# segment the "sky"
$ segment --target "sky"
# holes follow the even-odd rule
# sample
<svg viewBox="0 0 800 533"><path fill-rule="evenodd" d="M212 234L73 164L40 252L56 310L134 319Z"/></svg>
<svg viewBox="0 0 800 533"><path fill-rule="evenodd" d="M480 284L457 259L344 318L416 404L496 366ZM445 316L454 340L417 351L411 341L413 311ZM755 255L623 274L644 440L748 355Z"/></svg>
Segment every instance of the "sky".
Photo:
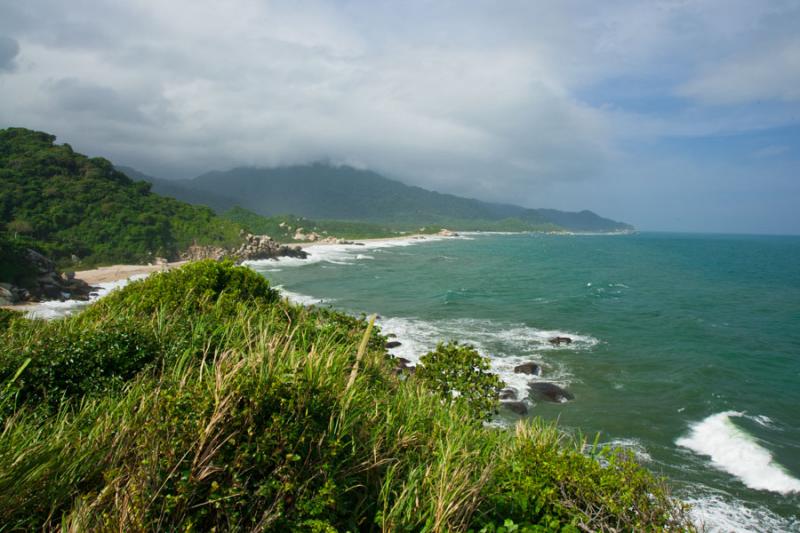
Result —
<svg viewBox="0 0 800 533"><path fill-rule="evenodd" d="M209 170L246 166L275 166L321 161L372 169L407 183L480 199L570 210L588 209L646 230L800 234L800 0L585 0L518 1L426 0L390 1L144 0L0 0L0 127L19 126L51 132L78 151L165 178L189 178Z"/></svg>

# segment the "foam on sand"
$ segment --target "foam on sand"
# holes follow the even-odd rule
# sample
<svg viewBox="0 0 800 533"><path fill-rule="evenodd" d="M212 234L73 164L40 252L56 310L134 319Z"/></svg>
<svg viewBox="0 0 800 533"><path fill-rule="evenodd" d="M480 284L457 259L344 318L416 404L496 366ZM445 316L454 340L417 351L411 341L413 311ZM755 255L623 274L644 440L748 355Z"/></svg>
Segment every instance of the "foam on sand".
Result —
<svg viewBox="0 0 800 533"><path fill-rule="evenodd" d="M736 477L749 487L753 489L770 491L785 494L800 492L800 480L791 476L782 466L775 462L769 451L758 444L755 438L734 424L731 418L744 416L744 412L726 411L712 415L701 421L692 425L689 434L676 440L676 444L689 449L700 455L708 456L715 467Z"/></svg>

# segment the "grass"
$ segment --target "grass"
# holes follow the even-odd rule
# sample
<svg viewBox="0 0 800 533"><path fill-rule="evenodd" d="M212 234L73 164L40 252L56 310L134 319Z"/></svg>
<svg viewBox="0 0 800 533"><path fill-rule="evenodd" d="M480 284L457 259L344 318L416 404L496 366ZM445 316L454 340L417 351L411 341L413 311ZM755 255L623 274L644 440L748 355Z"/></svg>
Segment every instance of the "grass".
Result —
<svg viewBox="0 0 800 533"><path fill-rule="evenodd" d="M279 297L262 278L247 269L226 264L199 262L131 284L77 315L54 324L15 319L0 336L0 405L4 417L0 435L0 522L2 530L229 531L477 531L690 530L683 506L671 498L665 485L617 450L584 451L585 444L538 420L521 422L512 430L486 427L467 402L454 401L417 378L393 374L379 330L369 322L328 310L296 306ZM119 357L102 360L109 349L105 337L91 357L79 340L99 331L135 331L145 339L146 354L125 367ZM74 347L76 369L87 359L103 369L81 387L69 387L58 378L70 372L53 373L46 387L30 379L54 362L70 370L69 347ZM19 353L39 338L46 338L60 350ZM121 342L117 353L128 353L129 345Z"/></svg>

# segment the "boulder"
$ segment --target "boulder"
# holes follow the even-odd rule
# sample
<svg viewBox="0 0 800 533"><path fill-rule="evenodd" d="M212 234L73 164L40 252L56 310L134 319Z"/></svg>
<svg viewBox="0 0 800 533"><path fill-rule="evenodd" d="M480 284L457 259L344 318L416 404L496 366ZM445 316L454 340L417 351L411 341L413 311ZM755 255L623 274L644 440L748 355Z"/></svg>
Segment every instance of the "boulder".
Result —
<svg viewBox="0 0 800 533"><path fill-rule="evenodd" d="M498 396L500 400L517 400L517 394L516 390L507 387L500 391Z"/></svg>
<svg viewBox="0 0 800 533"><path fill-rule="evenodd" d="M501 402L501 405L505 408L520 416L527 415L528 411L527 405L522 401L507 401L505 402Z"/></svg>
<svg viewBox="0 0 800 533"><path fill-rule="evenodd" d="M534 382L529 385L529 389L531 396L538 400L560 403L564 403L575 398L571 393L555 384L546 382Z"/></svg>
<svg viewBox="0 0 800 533"><path fill-rule="evenodd" d="M549 343L555 345L559 345L563 343L566 344L571 344L573 340L569 337L563 336L557 336L549 339L548 340Z"/></svg>
<svg viewBox="0 0 800 533"><path fill-rule="evenodd" d="M15 292L11 288L7 288L4 286L0 286L0 305L11 305L17 302L17 296ZM5 285L10 285L8 284L2 284Z"/></svg>
<svg viewBox="0 0 800 533"><path fill-rule="evenodd" d="M533 362L528 362L521 364L514 367L514 372L517 373L533 375L541 375L542 370L540 365Z"/></svg>
<svg viewBox="0 0 800 533"><path fill-rule="evenodd" d="M390 341L385 344L386 349L390 349L398 347L402 345L401 342L397 341Z"/></svg>

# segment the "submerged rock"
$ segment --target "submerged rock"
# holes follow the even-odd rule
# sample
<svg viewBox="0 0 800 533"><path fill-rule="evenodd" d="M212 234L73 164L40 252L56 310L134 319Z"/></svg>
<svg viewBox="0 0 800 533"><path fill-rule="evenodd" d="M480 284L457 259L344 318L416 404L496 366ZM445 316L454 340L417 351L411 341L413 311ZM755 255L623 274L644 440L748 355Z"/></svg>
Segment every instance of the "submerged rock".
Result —
<svg viewBox="0 0 800 533"><path fill-rule="evenodd" d="M507 387L503 389L499 392L498 396L500 400L517 400L517 394L516 390Z"/></svg>
<svg viewBox="0 0 800 533"><path fill-rule="evenodd" d="M532 362L527 362L522 364L518 365L514 368L514 372L517 373L533 375L541 375L542 370L540 365L536 363Z"/></svg>
<svg viewBox="0 0 800 533"><path fill-rule="evenodd" d="M528 411L527 405L522 401L508 401L500 403L502 406L509 410L518 415L527 415Z"/></svg>
<svg viewBox="0 0 800 533"><path fill-rule="evenodd" d="M529 385L529 389L530 393L535 399L559 403L563 403L569 400L573 400L574 397L571 393L555 384L546 382L534 382Z"/></svg>
<svg viewBox="0 0 800 533"><path fill-rule="evenodd" d="M571 344L572 342L572 338L564 336L557 336L549 339L548 340L549 343L555 345L559 345L563 343L566 344Z"/></svg>

